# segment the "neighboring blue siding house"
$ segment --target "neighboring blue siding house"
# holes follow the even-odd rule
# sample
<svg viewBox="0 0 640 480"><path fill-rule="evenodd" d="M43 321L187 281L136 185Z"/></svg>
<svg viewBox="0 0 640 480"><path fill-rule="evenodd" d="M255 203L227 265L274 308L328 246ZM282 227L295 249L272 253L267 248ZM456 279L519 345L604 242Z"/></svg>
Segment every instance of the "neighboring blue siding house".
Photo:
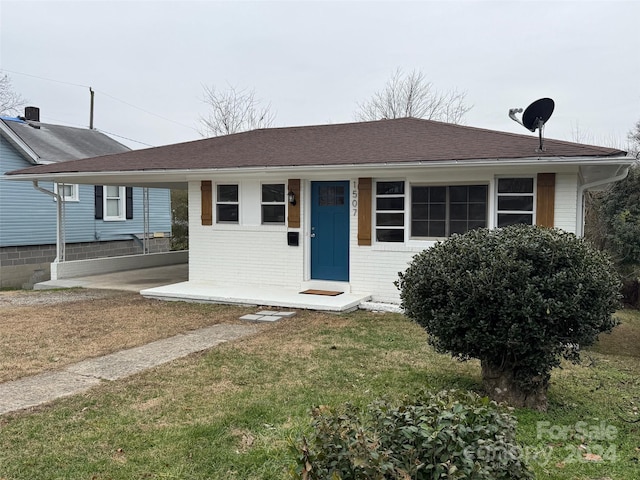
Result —
<svg viewBox="0 0 640 480"><path fill-rule="evenodd" d="M171 226L170 190L155 188L149 189L146 213L144 208L143 189L119 186L59 185L43 181L35 187L31 183L6 181L2 176L6 172L31 166L125 152L130 148L95 130L39 123L39 110L28 106L24 117L16 118L0 117L0 287L18 287L49 279L51 262L56 258L57 220L57 198L39 189L46 190L63 198L65 251L64 261L144 253L143 245L149 253L169 250Z"/></svg>

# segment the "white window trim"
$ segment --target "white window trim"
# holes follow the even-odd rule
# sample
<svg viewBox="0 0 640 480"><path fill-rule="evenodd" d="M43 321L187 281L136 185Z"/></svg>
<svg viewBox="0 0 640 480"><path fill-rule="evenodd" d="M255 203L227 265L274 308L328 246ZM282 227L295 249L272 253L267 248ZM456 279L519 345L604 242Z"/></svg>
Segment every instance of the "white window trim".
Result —
<svg viewBox="0 0 640 480"><path fill-rule="evenodd" d="M222 225L241 225L241 212L240 206L241 190L240 183L226 182L215 183L215 223ZM238 221L221 221L218 217L218 205L238 205ZM219 191L218 188L223 185L235 185L237 188L237 201L233 202L225 201L218 201L219 195L218 196Z"/></svg>
<svg viewBox="0 0 640 480"><path fill-rule="evenodd" d="M59 185L67 185L72 187L72 196L63 196L63 202L79 202L79 186L76 184L72 184L64 183L66 184L58 183L54 183L54 191L57 195L59 192ZM54 201L57 201L57 197L53 197Z"/></svg>
<svg viewBox="0 0 640 480"><path fill-rule="evenodd" d="M126 221L126 194L124 186L119 186L119 214L116 216L109 216L107 206L109 198L107 193L108 191L108 187L103 185L103 221ZM115 197L110 198L114 199Z"/></svg>
<svg viewBox="0 0 640 480"><path fill-rule="evenodd" d="M537 174L523 174L521 175L501 175L495 177L494 199L495 203L494 218L494 228L498 228L498 216L500 213L507 214L532 214L532 225L536 225L537 187ZM508 178L523 178L532 179L532 193L505 193L503 194L499 193L499 180ZM508 210L499 210L499 204L498 200L501 195L518 196L532 196L532 210L528 211L520 210L522 211Z"/></svg>
<svg viewBox="0 0 640 480"><path fill-rule="evenodd" d="M372 187L373 203L372 210L373 220L372 218L373 238L374 244L396 246L406 244L408 237L408 221L410 216L410 212L407 208L407 201L409 197L409 193L407 190L408 183L406 179L389 179L383 178L381 179L374 179ZM379 197L386 198L404 198L404 208L402 211L398 210L377 210L377 199L379 196L377 193L377 183L389 183L391 182L400 182L404 183L404 194L383 195ZM402 226L382 226L378 227L377 222L377 213L390 213L394 214L403 213L404 220ZM385 242L377 240L377 228L393 230L403 230L403 236L404 238L402 242Z"/></svg>
<svg viewBox="0 0 640 480"><path fill-rule="evenodd" d="M272 225L285 225L286 223L287 212L288 196L287 186L285 182L264 181L260 185L260 207L261 225L267 226ZM282 202L264 202L262 196L262 189L263 185L282 185L284 194ZM264 219L262 206L269 206L284 205L284 218L282 222L265 222Z"/></svg>

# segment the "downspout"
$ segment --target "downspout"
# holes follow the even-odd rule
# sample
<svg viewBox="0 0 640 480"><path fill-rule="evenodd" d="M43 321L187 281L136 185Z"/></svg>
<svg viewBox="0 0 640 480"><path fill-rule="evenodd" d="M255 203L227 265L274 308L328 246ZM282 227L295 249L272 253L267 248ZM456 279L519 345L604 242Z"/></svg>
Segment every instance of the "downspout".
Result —
<svg viewBox="0 0 640 480"><path fill-rule="evenodd" d="M56 250L56 256L54 263L64 262L65 258L65 243L63 212L63 199L58 193L51 191L39 186L37 179L33 183L34 189L51 196L56 200L57 208L57 227Z"/></svg>
<svg viewBox="0 0 640 480"><path fill-rule="evenodd" d="M627 167L620 166L615 176L581 185L578 190L578 196L577 200L578 202L577 211L579 216L577 225L576 226L576 235L581 238L584 234L584 224L585 220L584 215L585 215L584 208L584 193L588 190L592 188L620 181L626 178L629 172L630 166L625 166ZM624 168L623 173L618 174L620 168Z"/></svg>

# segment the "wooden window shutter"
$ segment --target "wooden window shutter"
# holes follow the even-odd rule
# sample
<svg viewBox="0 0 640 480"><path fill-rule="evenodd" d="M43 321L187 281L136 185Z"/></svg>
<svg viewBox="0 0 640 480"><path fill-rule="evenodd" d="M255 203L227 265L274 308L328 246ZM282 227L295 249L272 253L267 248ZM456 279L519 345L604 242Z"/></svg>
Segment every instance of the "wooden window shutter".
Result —
<svg viewBox="0 0 640 480"><path fill-rule="evenodd" d="M290 191L294 193L296 200L296 205L288 204L288 216L287 220L289 228L300 228L300 214L301 202L300 193L301 179L288 179L288 189L286 193Z"/></svg>
<svg viewBox="0 0 640 480"><path fill-rule="evenodd" d="M133 219L133 188L131 187L126 187L125 190L125 214L126 212L125 218L128 219Z"/></svg>
<svg viewBox="0 0 640 480"><path fill-rule="evenodd" d="M212 225L212 181L201 181L201 225Z"/></svg>
<svg viewBox="0 0 640 480"><path fill-rule="evenodd" d="M554 215L555 193L555 173L539 173L537 177L536 225L552 228L554 227Z"/></svg>
<svg viewBox="0 0 640 480"><path fill-rule="evenodd" d="M94 188L94 192L95 214L95 219L100 220L98 219L103 219L103 186L97 184Z"/></svg>
<svg viewBox="0 0 640 480"><path fill-rule="evenodd" d="M372 243L372 178L358 178L358 245L365 246L370 246Z"/></svg>

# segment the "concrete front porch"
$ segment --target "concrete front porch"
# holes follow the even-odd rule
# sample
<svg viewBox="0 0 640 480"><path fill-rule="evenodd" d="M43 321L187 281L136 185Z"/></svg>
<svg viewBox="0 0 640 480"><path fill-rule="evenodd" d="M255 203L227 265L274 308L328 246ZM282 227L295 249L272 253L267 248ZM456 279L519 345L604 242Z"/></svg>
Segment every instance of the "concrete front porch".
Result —
<svg viewBox="0 0 640 480"><path fill-rule="evenodd" d="M367 294L344 293L334 296L329 296L309 294L302 294L299 290L269 287L246 287L224 286L191 282L182 282L143 290L139 292L145 297L173 301L185 301L264 306L339 312L345 312L357 309L361 303L369 301L371 296Z"/></svg>

